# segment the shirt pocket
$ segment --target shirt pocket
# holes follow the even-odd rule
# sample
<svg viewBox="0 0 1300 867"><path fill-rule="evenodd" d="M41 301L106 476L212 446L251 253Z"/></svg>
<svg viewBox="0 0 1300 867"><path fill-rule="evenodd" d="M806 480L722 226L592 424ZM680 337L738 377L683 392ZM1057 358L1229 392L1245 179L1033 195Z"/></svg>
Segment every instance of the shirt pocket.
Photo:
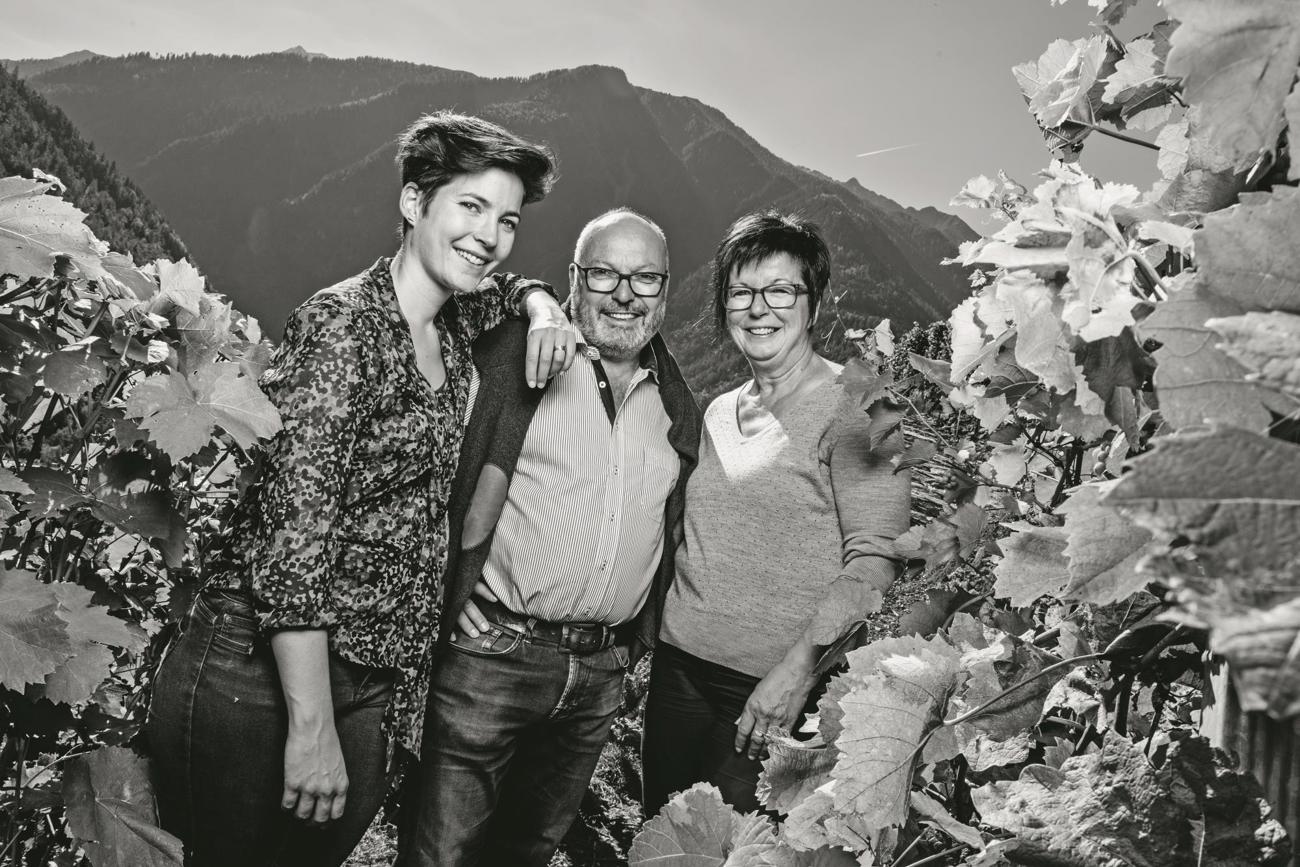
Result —
<svg viewBox="0 0 1300 867"><path fill-rule="evenodd" d="M659 519L663 519L666 500L671 493L676 483L680 465L679 459L675 451L665 443L662 448L649 447L642 449L639 461L633 461L637 470L632 481L639 487L636 496L640 505L648 514L657 515Z"/></svg>

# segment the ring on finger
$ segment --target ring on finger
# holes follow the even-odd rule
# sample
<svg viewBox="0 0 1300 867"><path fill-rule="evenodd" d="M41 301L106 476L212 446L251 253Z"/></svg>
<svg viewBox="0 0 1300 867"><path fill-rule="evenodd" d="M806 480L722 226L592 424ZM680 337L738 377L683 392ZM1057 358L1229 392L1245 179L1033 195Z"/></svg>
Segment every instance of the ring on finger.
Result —
<svg viewBox="0 0 1300 867"><path fill-rule="evenodd" d="M558 345L553 348L553 353L564 353L568 350L562 345Z"/></svg>

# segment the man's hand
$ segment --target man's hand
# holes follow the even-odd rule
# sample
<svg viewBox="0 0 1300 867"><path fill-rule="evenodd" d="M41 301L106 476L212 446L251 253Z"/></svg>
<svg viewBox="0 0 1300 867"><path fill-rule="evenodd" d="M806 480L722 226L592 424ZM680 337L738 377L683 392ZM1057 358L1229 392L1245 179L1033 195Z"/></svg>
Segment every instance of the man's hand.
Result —
<svg viewBox="0 0 1300 867"><path fill-rule="evenodd" d="M299 819L319 825L341 818L345 809L348 779L335 725L331 718L317 724L291 721L285 749L284 766L284 789L281 808L293 813Z"/></svg>
<svg viewBox="0 0 1300 867"><path fill-rule="evenodd" d="M490 626L489 622L483 615L476 604L473 597L476 596L491 602L500 601L481 578L476 584L471 598L467 600L457 619L457 628L464 634L471 638L477 638L481 632L488 630Z"/></svg>
<svg viewBox="0 0 1300 867"><path fill-rule="evenodd" d="M569 369L576 353L576 336L572 327L560 306L548 293L539 290L531 292L525 299L524 304L530 321L525 358L525 379L530 387L541 388L551 377Z"/></svg>
<svg viewBox="0 0 1300 867"><path fill-rule="evenodd" d="M737 753L746 753L751 760L758 757L765 745L768 728L775 728L789 731L803 708L816 681L813 672L813 663L801 655L796 660L788 656L770 670L751 693L738 720L734 746Z"/></svg>

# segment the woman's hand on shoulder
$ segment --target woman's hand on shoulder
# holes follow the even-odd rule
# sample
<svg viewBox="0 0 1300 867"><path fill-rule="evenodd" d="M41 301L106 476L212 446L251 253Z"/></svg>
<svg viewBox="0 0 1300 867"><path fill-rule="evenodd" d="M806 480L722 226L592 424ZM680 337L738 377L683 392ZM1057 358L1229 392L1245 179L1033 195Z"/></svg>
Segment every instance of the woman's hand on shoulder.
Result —
<svg viewBox="0 0 1300 867"><path fill-rule="evenodd" d="M525 378L530 387L541 388L552 377L570 368L576 353L576 334L563 310L555 299L543 291L533 291L526 298L524 304L530 321L525 358Z"/></svg>
<svg viewBox="0 0 1300 867"><path fill-rule="evenodd" d="M816 681L814 673L815 655L791 650L756 686L750 695L738 720L734 746L737 753L746 753L750 759L756 759L764 748L768 730L774 728L788 732L798 718Z"/></svg>

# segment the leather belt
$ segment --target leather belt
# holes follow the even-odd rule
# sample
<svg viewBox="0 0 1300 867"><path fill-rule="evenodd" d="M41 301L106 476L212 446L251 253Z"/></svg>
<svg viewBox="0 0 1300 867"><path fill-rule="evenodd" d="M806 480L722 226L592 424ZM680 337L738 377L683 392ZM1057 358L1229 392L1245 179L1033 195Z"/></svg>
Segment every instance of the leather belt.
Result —
<svg viewBox="0 0 1300 867"><path fill-rule="evenodd" d="M501 604L475 598L474 602L487 619L507 629L521 633L532 640L554 645L564 652L583 654L596 652L617 645L626 645L630 643L634 632L631 622L615 626L586 622L562 622L548 621L515 613Z"/></svg>

